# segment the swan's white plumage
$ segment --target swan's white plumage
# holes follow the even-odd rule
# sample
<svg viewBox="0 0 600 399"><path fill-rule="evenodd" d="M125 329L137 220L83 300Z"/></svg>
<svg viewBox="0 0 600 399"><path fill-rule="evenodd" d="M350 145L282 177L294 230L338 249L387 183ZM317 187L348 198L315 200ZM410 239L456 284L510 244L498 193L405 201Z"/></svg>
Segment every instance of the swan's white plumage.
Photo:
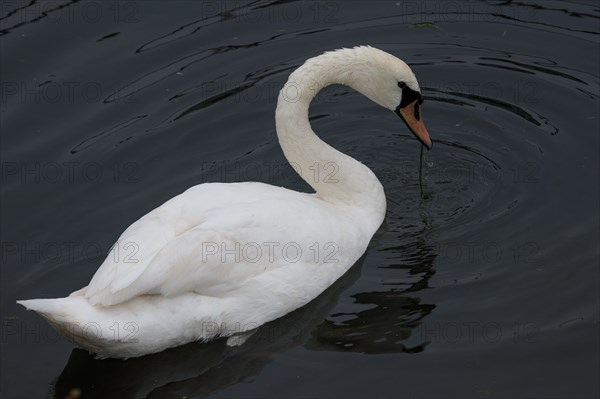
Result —
<svg viewBox="0 0 600 399"><path fill-rule="evenodd" d="M356 248L360 237L349 237L340 239L342 230L355 229L353 220L341 210L314 196L264 184L251 182L226 184L216 183L199 185L170 200L131 225L117 241L121 255L109 256L99 269L85 291L85 296L92 304L106 306L114 305L140 295L149 293L172 297L191 291L215 297L223 297L238 289L250 278L287 265L286 259L296 260L295 248L302 248L303 256L297 262L314 260L314 251L310 247L318 242L320 249L329 243ZM125 247L137 249L133 258L124 262ZM314 220L332 227L314 231ZM287 244L289 251L282 251Z"/></svg>
<svg viewBox="0 0 600 399"><path fill-rule="evenodd" d="M393 110L400 101L402 94L396 83L401 80L418 90L416 79L406 64L391 55L370 47L356 47L327 53L309 60L291 75L279 98L276 114L278 137L286 157L304 172L302 177L316 190L313 195L255 182L227 184L215 183L198 185L173 198L144 216L125 230L88 285L66 298L19 301L25 306L38 312L62 333L81 346L102 356L125 358L139 356L195 340L205 340L221 335L227 336L254 328L294 310L316 297L355 263L363 253L385 214L385 198L381 184L367 167L327 145L314 134L308 121L308 107L317 90L333 83L348 84L381 105ZM333 180L311 180L307 175L312 165L323 167L332 163L338 168ZM292 102L285 93L292 84L301 94ZM256 247L263 249L257 259ZM286 245L292 252L283 252Z"/></svg>

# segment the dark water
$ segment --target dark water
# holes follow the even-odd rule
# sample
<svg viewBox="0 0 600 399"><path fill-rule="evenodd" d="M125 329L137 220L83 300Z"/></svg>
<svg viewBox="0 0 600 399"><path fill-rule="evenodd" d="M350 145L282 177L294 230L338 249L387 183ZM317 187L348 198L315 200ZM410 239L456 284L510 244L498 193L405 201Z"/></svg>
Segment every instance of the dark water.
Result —
<svg viewBox="0 0 600 399"><path fill-rule="evenodd" d="M600 9L595 2L393 2L190 2L43 2L7 1L2 4L1 36L2 279L1 398L65 397L73 386L82 389L84 398L288 397L597 397L599 364L599 178L599 55ZM193 344L130 361L97 360L63 340L40 318L16 305L15 299L63 296L87 284L115 239L134 220L190 186L209 181L261 181L306 191L307 187L286 165L274 132L275 95L293 69L324 50L369 43L403 59L415 70L425 97L423 114L434 143L423 198L418 188L418 144L398 118L345 87L329 87L317 98L312 109L312 125L325 141L369 165L384 184L388 199L387 218L362 260L329 290L306 307L265 326L242 347L228 349L222 340L209 344Z"/></svg>

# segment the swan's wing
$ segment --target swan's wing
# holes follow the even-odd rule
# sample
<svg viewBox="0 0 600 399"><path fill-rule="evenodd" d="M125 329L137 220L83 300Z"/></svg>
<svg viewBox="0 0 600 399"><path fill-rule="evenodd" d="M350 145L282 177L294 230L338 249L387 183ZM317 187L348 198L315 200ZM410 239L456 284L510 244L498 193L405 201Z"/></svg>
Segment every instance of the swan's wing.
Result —
<svg viewBox="0 0 600 399"><path fill-rule="evenodd" d="M315 220L315 213L323 213L322 207L314 206L314 200L312 196L258 183L230 184L212 184L198 186L169 201L131 225L120 237L117 244L92 279L86 290L86 297L93 303L108 306L145 294L175 295L191 291L214 296L224 295L240 286L249 278L286 264L281 251L257 254L294 241L295 236L307 236L298 231L309 220ZM131 257L115 256L115 249L130 251Z"/></svg>
<svg viewBox="0 0 600 399"><path fill-rule="evenodd" d="M113 292L129 285L138 278L159 251L170 241L176 237L176 230L170 226L171 221L163 215L149 214L133 224L123 233L112 247L107 257L95 274L86 290L88 296L96 295L108 288Z"/></svg>

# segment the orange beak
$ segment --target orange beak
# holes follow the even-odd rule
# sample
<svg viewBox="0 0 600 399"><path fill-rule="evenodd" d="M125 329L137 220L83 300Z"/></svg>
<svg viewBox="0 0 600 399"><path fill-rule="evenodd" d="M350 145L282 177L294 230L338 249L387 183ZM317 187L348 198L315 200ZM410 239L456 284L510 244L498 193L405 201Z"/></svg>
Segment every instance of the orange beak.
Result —
<svg viewBox="0 0 600 399"><path fill-rule="evenodd" d="M409 128L422 144L426 146L428 150L432 148L432 142L423 121L418 100L415 101L407 105L402 108L398 108L397 111L398 115L402 118Z"/></svg>

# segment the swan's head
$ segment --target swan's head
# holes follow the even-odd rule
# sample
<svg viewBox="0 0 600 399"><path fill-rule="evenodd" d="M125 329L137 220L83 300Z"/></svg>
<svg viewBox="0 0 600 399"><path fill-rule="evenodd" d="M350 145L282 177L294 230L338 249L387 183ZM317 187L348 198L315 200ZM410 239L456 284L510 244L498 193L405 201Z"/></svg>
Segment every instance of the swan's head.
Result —
<svg viewBox="0 0 600 399"><path fill-rule="evenodd" d="M407 64L396 57L381 50L367 46L361 46L351 49L353 55L361 60L358 64L360 68L348 76L348 84L378 104L393 111L400 116L416 137L430 150L432 143L424 123L421 108L423 101L418 83L414 74Z"/></svg>

